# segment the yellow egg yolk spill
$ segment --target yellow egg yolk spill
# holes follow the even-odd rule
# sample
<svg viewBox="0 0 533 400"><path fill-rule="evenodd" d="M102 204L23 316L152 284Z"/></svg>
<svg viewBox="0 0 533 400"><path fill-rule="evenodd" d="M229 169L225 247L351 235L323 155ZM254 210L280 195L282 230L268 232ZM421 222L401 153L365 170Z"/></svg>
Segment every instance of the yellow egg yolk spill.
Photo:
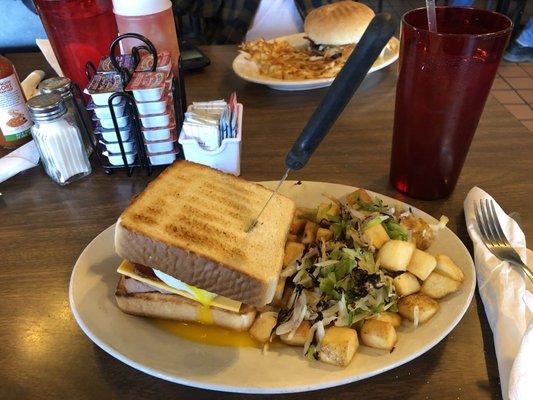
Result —
<svg viewBox="0 0 533 400"><path fill-rule="evenodd" d="M252 338L247 331L241 332L226 329L212 325L205 325L158 319L155 319L151 321L159 328L169 332L177 336L196 342L204 344L231 347L252 347L261 348L261 345Z"/></svg>

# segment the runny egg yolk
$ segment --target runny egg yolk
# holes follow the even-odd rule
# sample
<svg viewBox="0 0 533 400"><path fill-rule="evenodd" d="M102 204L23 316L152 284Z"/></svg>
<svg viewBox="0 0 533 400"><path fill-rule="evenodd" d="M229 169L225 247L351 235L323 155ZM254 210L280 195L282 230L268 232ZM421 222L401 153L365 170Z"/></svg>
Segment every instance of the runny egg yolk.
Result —
<svg viewBox="0 0 533 400"><path fill-rule="evenodd" d="M239 332L226 329L213 325L205 325L181 322L159 319L153 319L152 321L157 327L180 337L199 343L211 345L231 347L252 347L261 348L261 345L252 338L247 331Z"/></svg>

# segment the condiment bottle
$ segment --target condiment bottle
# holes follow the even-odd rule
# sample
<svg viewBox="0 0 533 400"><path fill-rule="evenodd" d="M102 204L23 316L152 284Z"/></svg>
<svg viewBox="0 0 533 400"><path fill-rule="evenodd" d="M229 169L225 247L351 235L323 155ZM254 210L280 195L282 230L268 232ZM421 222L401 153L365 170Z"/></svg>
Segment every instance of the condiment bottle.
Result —
<svg viewBox="0 0 533 400"><path fill-rule="evenodd" d="M7 58L0 56L0 147L11 148L16 148L31 140L31 128L32 124L25 101L26 101L17 75L12 64Z"/></svg>
<svg viewBox="0 0 533 400"><path fill-rule="evenodd" d="M32 135L39 151L44 169L51 179L62 186L91 174L91 166L86 153L79 130L74 121L67 112L66 104L57 93L37 95L27 102L33 122Z"/></svg>
<svg viewBox="0 0 533 400"><path fill-rule="evenodd" d="M113 0L113 11L115 15L118 28L120 34L131 33L137 33L142 35L149 39L154 45L158 52L166 50L171 53L172 69L174 76L178 76L178 69L179 49L176 28L172 8L172 4L170 0ZM132 47L144 44L136 39L126 39L121 42L123 53L131 53Z"/></svg>
<svg viewBox="0 0 533 400"><path fill-rule="evenodd" d="M87 114L84 106L79 99L75 97L72 91L72 82L69 78L63 77L53 77L42 81L39 85L39 90L43 93L58 93L64 101L67 107L67 111L74 120L82 132L83 141L88 155L92 153L92 148L89 142L89 137L90 133L86 131L85 127L91 127L92 125L90 118Z"/></svg>
<svg viewBox="0 0 533 400"><path fill-rule="evenodd" d="M112 10L112 0L34 0L34 2L62 71L68 77L82 89L87 85L88 80L85 74L85 63L90 60L94 65L98 65L101 57L108 54L109 45L117 36L117 29L115 20Z"/></svg>

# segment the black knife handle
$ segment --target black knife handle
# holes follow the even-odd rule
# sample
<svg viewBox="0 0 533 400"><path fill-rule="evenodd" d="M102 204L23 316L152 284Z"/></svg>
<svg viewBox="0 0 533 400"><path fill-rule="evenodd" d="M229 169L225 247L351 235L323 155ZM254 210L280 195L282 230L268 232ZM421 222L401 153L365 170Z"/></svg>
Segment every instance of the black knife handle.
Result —
<svg viewBox="0 0 533 400"><path fill-rule="evenodd" d="M305 166L311 156L328 132L358 88L382 50L394 33L396 25L392 15L382 12L374 17L360 40L333 82L319 105L316 109L289 152L286 157L286 166L292 170L300 169Z"/></svg>

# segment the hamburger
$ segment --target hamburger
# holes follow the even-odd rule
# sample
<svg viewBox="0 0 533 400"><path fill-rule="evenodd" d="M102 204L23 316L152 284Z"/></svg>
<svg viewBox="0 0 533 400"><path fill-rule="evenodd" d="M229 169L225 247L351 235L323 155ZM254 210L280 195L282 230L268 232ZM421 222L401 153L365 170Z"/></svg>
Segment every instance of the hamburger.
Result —
<svg viewBox="0 0 533 400"><path fill-rule="evenodd" d="M369 7L361 3L350 1L343 1L330 4L315 9L308 14L304 23L304 29L306 36L310 43L310 49L318 56L331 59L335 59L350 53L361 38L375 14Z"/></svg>

